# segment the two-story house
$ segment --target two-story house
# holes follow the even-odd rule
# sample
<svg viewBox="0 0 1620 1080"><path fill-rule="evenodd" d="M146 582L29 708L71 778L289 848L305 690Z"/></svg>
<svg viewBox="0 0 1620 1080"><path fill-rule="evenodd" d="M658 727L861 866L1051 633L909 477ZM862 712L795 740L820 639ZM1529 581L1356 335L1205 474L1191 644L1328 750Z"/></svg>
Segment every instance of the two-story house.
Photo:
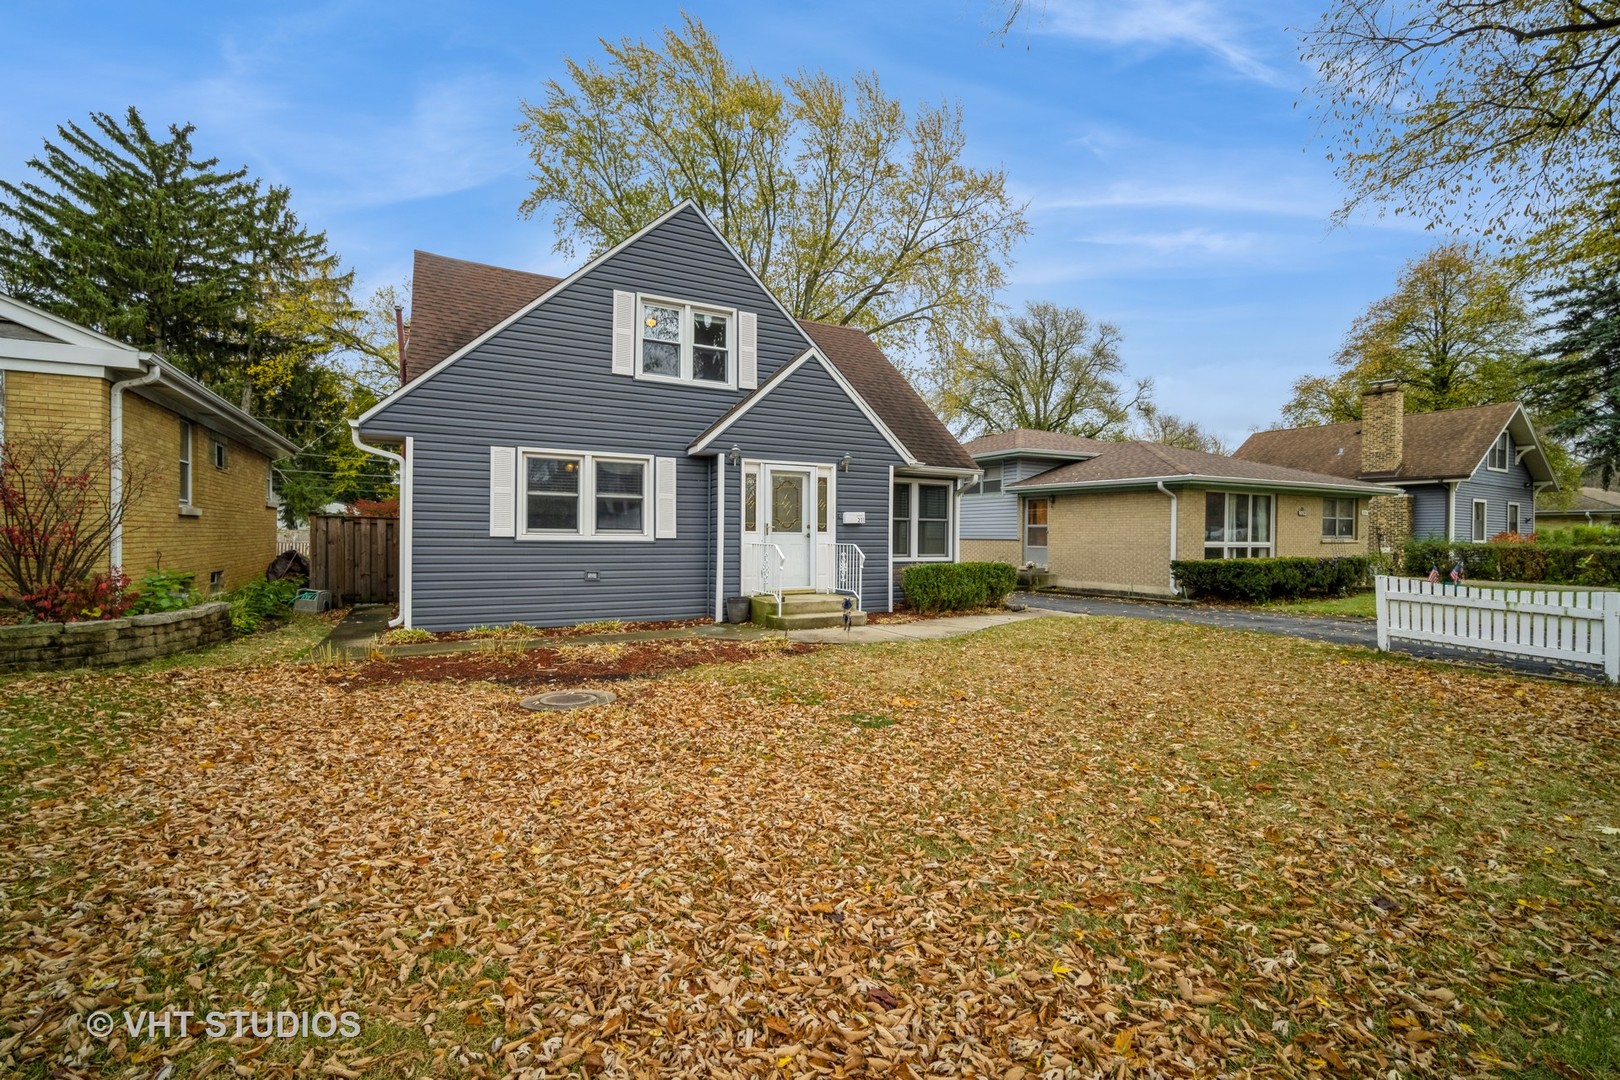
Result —
<svg viewBox="0 0 1620 1080"><path fill-rule="evenodd" d="M959 555L958 489L978 475L972 460L864 332L794 319L695 206L684 203L562 280L418 252L403 387L355 421L356 443L382 453L379 442L401 447L401 623L437 631L510 621L554 626L595 619L652 620L722 617L727 596L799 592L852 596L874 611L892 607L900 569L916 561L952 561Z"/></svg>
<svg viewBox="0 0 1620 1080"><path fill-rule="evenodd" d="M1400 488L1405 495L1374 500L1370 513L1375 547L1391 551L1409 536L1480 542L1500 533L1533 533L1537 493L1558 485L1526 411L1516 402L1406 415L1403 391L1396 381L1375 383L1364 396L1360 421L1256 432L1234 454L1240 459L1320 472Z"/></svg>

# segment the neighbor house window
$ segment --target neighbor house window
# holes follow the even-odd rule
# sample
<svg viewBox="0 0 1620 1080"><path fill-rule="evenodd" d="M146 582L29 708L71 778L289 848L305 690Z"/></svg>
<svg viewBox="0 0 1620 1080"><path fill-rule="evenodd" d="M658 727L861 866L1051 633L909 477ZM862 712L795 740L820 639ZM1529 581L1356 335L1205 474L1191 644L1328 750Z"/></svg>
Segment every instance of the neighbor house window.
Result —
<svg viewBox="0 0 1620 1080"><path fill-rule="evenodd" d="M1504 430L1492 446L1488 455L1487 468L1496 471L1506 471L1512 454L1511 435Z"/></svg>
<svg viewBox="0 0 1620 1080"><path fill-rule="evenodd" d="M526 451L523 457L523 534L536 537L584 536L638 538L651 536L648 497L650 487L650 458Z"/></svg>
<svg viewBox="0 0 1620 1080"><path fill-rule="evenodd" d="M192 476L192 425L189 421L180 420L179 470L179 502L183 505L191 505L193 493Z"/></svg>
<svg viewBox="0 0 1620 1080"><path fill-rule="evenodd" d="M950 558L950 511L951 485L917 482L902 482L894 485L893 534L893 555L898 558L945 559Z"/></svg>
<svg viewBox="0 0 1620 1080"><path fill-rule="evenodd" d="M1239 558L1266 557L1272 555L1272 499L1271 495L1240 493L1206 492L1206 536L1204 558Z"/></svg>
<svg viewBox="0 0 1620 1080"><path fill-rule="evenodd" d="M210 582L209 589L210 595L220 595L224 590L224 570L216 570L210 572Z"/></svg>
<svg viewBox="0 0 1620 1080"><path fill-rule="evenodd" d="M1049 499L1028 499L1025 503L1025 520L1024 543L1026 551L1031 548L1044 549L1048 547L1049 531Z"/></svg>
<svg viewBox="0 0 1620 1080"><path fill-rule="evenodd" d="M1323 524L1322 535L1324 539L1354 538L1356 534L1356 501L1352 498L1324 498L1323 503Z"/></svg>
<svg viewBox="0 0 1620 1080"><path fill-rule="evenodd" d="M733 359L732 314L678 302L644 298L641 303L638 371L641 377L728 386L733 383Z"/></svg>
<svg viewBox="0 0 1620 1080"><path fill-rule="evenodd" d="M1511 502L1507 504L1507 532L1518 535L1521 531L1520 512L1520 504Z"/></svg>
<svg viewBox="0 0 1620 1080"><path fill-rule="evenodd" d="M1003 480L1003 467L999 465L989 465L984 468L982 479L964 491L965 495L996 494L1001 493Z"/></svg>
<svg viewBox="0 0 1620 1080"><path fill-rule="evenodd" d="M223 441L216 438L212 442L212 450L213 462L216 469L223 470L227 467L227 454L226 445Z"/></svg>
<svg viewBox="0 0 1620 1080"><path fill-rule="evenodd" d="M1482 499L1473 500L1472 540L1480 542L1487 540L1487 501Z"/></svg>

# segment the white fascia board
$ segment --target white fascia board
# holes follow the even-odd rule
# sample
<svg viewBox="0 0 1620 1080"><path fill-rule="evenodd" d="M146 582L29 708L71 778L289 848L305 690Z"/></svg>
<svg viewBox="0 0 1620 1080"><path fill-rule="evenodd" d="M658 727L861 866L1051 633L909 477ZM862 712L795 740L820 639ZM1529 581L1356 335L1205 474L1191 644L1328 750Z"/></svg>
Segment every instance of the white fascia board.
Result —
<svg viewBox="0 0 1620 1080"><path fill-rule="evenodd" d="M34 306L9 295L0 294L0 313L9 319L40 333L55 337L62 343L77 348L111 349L124 354L141 355L140 350L128 344L109 337L82 325ZM35 343L46 346L50 343Z"/></svg>
<svg viewBox="0 0 1620 1080"><path fill-rule="evenodd" d="M172 392L194 407L202 415L205 426L217 426L272 458L296 454L300 447L196 381L165 364L156 385ZM138 387L134 392L142 397L151 397Z"/></svg>
<svg viewBox="0 0 1620 1080"><path fill-rule="evenodd" d="M637 242L643 237L672 219L687 207L691 207L788 320L807 345L811 344L809 337L747 264L724 238L691 199L686 199L602 254L592 259L554 286L386 397L357 418L361 425L470 352L499 334L534 310Z"/></svg>
<svg viewBox="0 0 1620 1080"><path fill-rule="evenodd" d="M1098 456L1100 452L1071 452L1040 450L1021 450L1015 449L978 453L968 452L975 461L988 462L1019 458L1071 462L1090 460Z"/></svg>
<svg viewBox="0 0 1620 1080"><path fill-rule="evenodd" d="M689 456L700 456L735 423L796 371L812 360L816 361L867 419L909 466L920 465L918 461L832 363L825 358L813 345L777 371L714 428L687 449Z"/></svg>
<svg viewBox="0 0 1620 1080"><path fill-rule="evenodd" d="M1036 485L1021 482L1008 489L1020 494L1101 491L1137 488L1154 488L1160 483L1206 488L1257 490L1279 490L1369 497L1403 495L1404 491L1395 487L1360 484L1338 484L1181 474L1163 476Z"/></svg>
<svg viewBox="0 0 1620 1080"><path fill-rule="evenodd" d="M0 340L0 363L12 360L66 366L91 366L124 370L140 370L142 360L151 356L134 349L115 349L102 344L86 345L73 343L32 341L15 339Z"/></svg>
<svg viewBox="0 0 1620 1080"><path fill-rule="evenodd" d="M113 380L115 374L104 366L92 364L0 357L0 370L74 377L87 377Z"/></svg>

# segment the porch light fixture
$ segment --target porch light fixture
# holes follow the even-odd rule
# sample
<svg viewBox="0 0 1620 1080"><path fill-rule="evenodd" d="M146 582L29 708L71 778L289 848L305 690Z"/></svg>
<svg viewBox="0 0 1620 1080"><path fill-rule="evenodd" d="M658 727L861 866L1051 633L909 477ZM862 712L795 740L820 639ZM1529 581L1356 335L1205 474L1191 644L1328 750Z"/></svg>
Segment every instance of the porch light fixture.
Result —
<svg viewBox="0 0 1620 1080"><path fill-rule="evenodd" d="M740 464L742 457L742 452L739 446L733 445L730 450L728 455L728 459L731 465L736 466Z"/></svg>
<svg viewBox="0 0 1620 1080"><path fill-rule="evenodd" d="M848 472L852 464L853 459L851 453L846 453L841 459L839 463L839 469L843 472Z"/></svg>

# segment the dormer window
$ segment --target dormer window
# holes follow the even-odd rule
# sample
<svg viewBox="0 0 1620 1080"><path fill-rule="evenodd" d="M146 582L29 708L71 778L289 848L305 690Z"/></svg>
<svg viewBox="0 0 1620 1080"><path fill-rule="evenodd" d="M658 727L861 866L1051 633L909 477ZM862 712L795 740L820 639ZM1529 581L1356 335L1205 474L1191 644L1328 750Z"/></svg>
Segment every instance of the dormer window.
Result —
<svg viewBox="0 0 1620 1080"><path fill-rule="evenodd" d="M642 378L687 382L728 387L734 384L733 313L690 304L643 297L641 301L637 375Z"/></svg>

